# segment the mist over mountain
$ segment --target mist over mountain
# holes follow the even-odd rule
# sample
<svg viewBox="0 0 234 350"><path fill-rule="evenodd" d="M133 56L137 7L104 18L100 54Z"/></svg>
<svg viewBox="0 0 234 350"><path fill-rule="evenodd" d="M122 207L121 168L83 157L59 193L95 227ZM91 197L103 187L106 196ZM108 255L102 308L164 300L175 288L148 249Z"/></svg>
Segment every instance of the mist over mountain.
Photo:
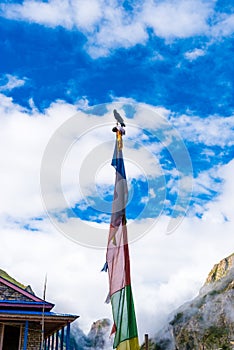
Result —
<svg viewBox="0 0 234 350"><path fill-rule="evenodd" d="M151 344L150 349L159 350L211 350L224 349L229 350L234 349L234 253L215 265L209 274L197 297L191 301L186 303L177 309L170 318L168 323L159 332Z"/></svg>

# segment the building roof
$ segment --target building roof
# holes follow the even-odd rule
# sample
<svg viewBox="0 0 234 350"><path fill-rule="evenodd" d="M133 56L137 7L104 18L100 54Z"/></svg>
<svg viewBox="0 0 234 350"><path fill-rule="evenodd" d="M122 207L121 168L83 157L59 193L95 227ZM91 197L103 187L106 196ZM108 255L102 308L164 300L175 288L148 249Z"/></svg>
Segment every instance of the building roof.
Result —
<svg viewBox="0 0 234 350"><path fill-rule="evenodd" d="M32 290L15 280L4 271L0 269L0 322L5 322L9 323L14 322L23 322L27 321L32 322L42 323L44 319L45 338L64 327L79 317L76 315L54 313L50 311L54 306L54 304L48 302L36 296L32 291Z"/></svg>
<svg viewBox="0 0 234 350"><path fill-rule="evenodd" d="M32 293L33 294L34 294L30 286L29 285L27 286L24 285L13 278L6 272L4 270L0 269L0 277L2 277L10 282L11 282L19 287L28 291Z"/></svg>
<svg viewBox="0 0 234 350"><path fill-rule="evenodd" d="M0 285L2 284L24 298L25 299L15 297L14 294L11 298L7 298L0 294L0 308L2 304L4 307L8 306L9 308L17 306L19 309L19 307L24 308L28 308L29 306L38 308L39 307L42 309L43 306L45 309L51 310L54 306L54 304L47 302L28 291L17 284L14 283L8 279L3 278L5 277L0 277Z"/></svg>
<svg viewBox="0 0 234 350"><path fill-rule="evenodd" d="M44 325L45 337L46 337L54 333L58 330L77 319L79 316L67 314L61 314L50 312L43 312L15 310L0 310L0 322L23 322L27 321L36 322L42 323L42 320L44 320Z"/></svg>

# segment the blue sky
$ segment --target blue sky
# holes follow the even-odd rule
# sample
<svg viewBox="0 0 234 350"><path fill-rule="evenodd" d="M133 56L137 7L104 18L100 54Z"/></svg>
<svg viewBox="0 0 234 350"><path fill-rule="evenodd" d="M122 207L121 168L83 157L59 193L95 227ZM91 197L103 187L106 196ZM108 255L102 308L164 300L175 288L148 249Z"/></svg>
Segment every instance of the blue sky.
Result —
<svg viewBox="0 0 234 350"><path fill-rule="evenodd" d="M51 297L56 299L63 311L82 313L81 324L85 327L96 318L109 315L109 311L99 306L95 314L92 305L94 301L91 295L88 302L74 307L73 290L80 288L79 298L86 298L87 290L74 281L77 272L82 284L100 290L100 300L105 299L106 281L96 273L103 262L105 253L75 245L60 237L55 222L48 221L48 213L63 224L68 224L73 240L77 242L76 231L87 230L87 236L92 233L91 224L108 234L109 213L102 209L110 207L113 188L113 171L108 162L111 158L114 140L111 132L113 107L119 109L127 124L125 143L126 164L131 200L128 207L129 230L143 232L160 218L158 226L151 228L149 235L132 246L135 270L136 298L141 315L139 323L142 334L147 326L154 332L153 326L145 321L152 316L155 320L155 328L179 304L195 295L213 263L232 252L231 225L233 221L233 187L232 180L234 144L233 88L234 9L230 0L164 0L126 1L108 0L72 1L63 0L37 1L0 1L0 83L2 148L1 162L3 169L0 179L2 197L1 220L3 242L0 265L25 283L30 279L38 291L47 268L51 276ZM62 192L68 204L64 205L55 185L46 183L55 201L45 208L42 204L40 178L43 161L56 161L59 156L58 148L53 149L59 130L63 133L70 122L69 143L62 135L60 143L64 158L61 164ZM65 275L62 288L66 294L71 293L71 299L68 303L57 291L56 264L48 265L51 253ZM187 215L173 235L165 236L170 219ZM25 270L20 254L12 244L16 239L30 268ZM145 259L141 266L137 261L145 253L150 255L153 266ZM94 177L89 171L93 158L97 158ZM40 253L45 244L44 261L39 269ZM192 243L194 250L189 258L186 252ZM79 179L79 172L85 168L87 175ZM168 262L162 274L161 263L164 259ZM44 160L50 149L54 158ZM141 306L145 295L149 296L147 304ZM210 246L209 254L201 245ZM36 247L33 255L28 244ZM92 275L93 285L87 280ZM175 246L180 257L172 250ZM146 273L153 268L153 274ZM82 182L83 189L77 185Z"/></svg>

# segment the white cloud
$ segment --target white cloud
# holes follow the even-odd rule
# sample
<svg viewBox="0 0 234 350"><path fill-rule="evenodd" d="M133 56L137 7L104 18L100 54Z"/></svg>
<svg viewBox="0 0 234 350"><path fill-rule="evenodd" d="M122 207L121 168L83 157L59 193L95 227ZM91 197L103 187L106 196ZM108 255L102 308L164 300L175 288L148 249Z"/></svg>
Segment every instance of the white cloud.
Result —
<svg viewBox="0 0 234 350"><path fill-rule="evenodd" d="M148 36L144 29L144 26L140 23L123 24L117 14L116 20L103 27L96 33L92 36L90 36L87 45L87 50L91 57L96 58L103 56L107 56L110 52L110 50L115 49L120 47L127 48L134 46L139 43L144 44L148 38Z"/></svg>
<svg viewBox="0 0 234 350"><path fill-rule="evenodd" d="M1 78L0 81L0 92L3 91L10 91L16 88L22 87L25 83L27 79L26 78L20 79L16 76L14 76L10 74L7 74ZM8 80L7 81L7 82L4 81Z"/></svg>
<svg viewBox="0 0 234 350"><path fill-rule="evenodd" d="M234 169L234 162L233 160L225 166L220 167L217 172L217 176L225 180L224 181L222 187L222 195L218 197L213 201L208 203L206 207L206 211L204 212L203 219L205 221L211 221L215 223L223 223L227 221L233 222L234 217L233 216L233 207L234 189L233 176L232 176Z"/></svg>
<svg viewBox="0 0 234 350"><path fill-rule="evenodd" d="M200 195L203 194L211 195L213 191L218 193L221 191L222 185L223 184L218 182L219 178L220 180L218 167L214 167L209 170L205 171L199 173L197 178L194 179L194 187L193 194L195 197Z"/></svg>
<svg viewBox="0 0 234 350"><path fill-rule="evenodd" d="M15 216L32 216L44 211L42 205L40 194L40 164L45 147L56 127L58 127L65 118L75 114L75 106L67 105L59 103L52 105L44 114L40 114L36 111L32 114L28 111L20 106L13 103L11 98L0 95L1 102L0 107L2 135L0 141L0 146L2 150L0 157L0 161L3 169L0 175L0 189L1 193L0 208L1 212Z"/></svg>
<svg viewBox="0 0 234 350"><path fill-rule="evenodd" d="M147 25L152 27L157 36L169 39L172 38L184 38L203 33L207 31L208 27L206 22L212 10L211 3L202 1L185 0L169 1L157 2L151 1L146 1L143 10L143 15L144 21Z"/></svg>
<svg viewBox="0 0 234 350"><path fill-rule="evenodd" d="M177 116L170 118L173 125L180 130L181 135L183 135L183 139L188 140L192 142L201 143L208 146L216 145L222 147L234 145L233 134L234 120L234 116L226 117L214 116L210 116L206 118L202 118L195 116L190 117L186 115Z"/></svg>
<svg viewBox="0 0 234 350"><path fill-rule="evenodd" d="M71 6L71 10L73 10L73 18L74 22L79 27L77 28L81 28L86 31L90 31L95 25L97 23L101 20L102 20L103 12L105 4L101 1L93 0L88 1L78 0L79 1L74 1L70 2Z"/></svg>
<svg viewBox="0 0 234 350"><path fill-rule="evenodd" d="M118 47L130 47L138 43L143 43L148 37L143 24L141 21L129 20L126 13L123 8L119 6L118 2L114 0L110 2L103 0L92 0L88 2L81 0L77 1L59 0L51 0L46 3L45 2L25 0L22 4L3 4L1 7L3 14L8 18L38 23L46 26L53 27L60 25L68 29L77 28L88 37L87 49L92 57L106 56L111 49Z"/></svg>
<svg viewBox="0 0 234 350"><path fill-rule="evenodd" d="M168 188L172 189L169 191L173 194L178 193L180 190L180 196L186 197L190 195L192 195L192 191L194 183L194 180L192 176L187 176L183 174L174 177L173 174L173 172L168 172L173 176L172 178L169 182L168 184Z"/></svg>
<svg viewBox="0 0 234 350"><path fill-rule="evenodd" d="M196 60L197 58L205 55L206 53L206 51L205 50L196 48L197 49L195 49L191 51L186 52L184 55L187 60L192 61Z"/></svg>
<svg viewBox="0 0 234 350"><path fill-rule="evenodd" d="M59 1L53 0L48 2L33 1L27 0L20 4L3 4L1 7L4 12L6 17L8 18L24 20L41 24L52 27L59 25L61 25L67 28L71 28L72 24L71 14L69 8L69 1Z"/></svg>
<svg viewBox="0 0 234 350"><path fill-rule="evenodd" d="M234 31L234 14L226 14L218 16L220 17L216 24L211 28L211 32L214 37L224 37L232 35Z"/></svg>
<svg viewBox="0 0 234 350"><path fill-rule="evenodd" d="M3 6L3 8L6 12L6 16L9 18L25 20L45 25L51 27L55 27L59 25L69 29L73 28L75 26L80 28L85 31L88 30L92 30L94 25L102 18L102 1L91 0L87 3L82 0L75 1L61 0L52 0L45 2L25 0L22 5L19 4L15 4L11 6Z"/></svg>
<svg viewBox="0 0 234 350"><path fill-rule="evenodd" d="M211 1L206 2L199 0L166 0L162 2L158 2L151 0L146 0L143 2L135 3L131 12L126 11L122 5L116 0L109 1L105 0L92 0L88 2L83 0L76 1L74 0L50 0L46 2L31 0L26 0L21 4L1 4L2 14L8 18L38 23L50 27L62 26L68 29L78 28L87 38L86 50L94 58L110 55L111 50L121 47L128 48L138 44L144 44L148 39L148 29L153 28L154 34L165 39L184 38L201 34L208 35L210 31L207 21L213 14L213 9L214 3ZM231 19L228 19L222 24L222 32L230 30ZM156 57L161 60L161 55ZM221 30L217 28L216 32Z"/></svg>
<svg viewBox="0 0 234 350"><path fill-rule="evenodd" d="M186 38L198 35L204 35L216 38L231 35L234 29L234 15L220 14L214 12L214 1L190 0L166 0L158 2L151 0L146 0L142 2L136 2L133 6L133 10L129 12L115 0L110 1L104 0L92 0L88 1L80 0L50 0L47 2L31 0L26 0L21 4L14 4L6 3L1 5L2 15L7 18L37 23L50 27L62 26L70 30L77 29L81 31L87 38L86 49L91 57L96 58L109 55L112 50L120 47L127 48L131 47L137 44L143 44L149 39L148 29L152 28L155 35L170 41L176 38ZM185 56L188 60L193 60L205 54L204 50L196 48L195 50L186 53ZM160 54L156 54L153 59L163 59Z"/></svg>

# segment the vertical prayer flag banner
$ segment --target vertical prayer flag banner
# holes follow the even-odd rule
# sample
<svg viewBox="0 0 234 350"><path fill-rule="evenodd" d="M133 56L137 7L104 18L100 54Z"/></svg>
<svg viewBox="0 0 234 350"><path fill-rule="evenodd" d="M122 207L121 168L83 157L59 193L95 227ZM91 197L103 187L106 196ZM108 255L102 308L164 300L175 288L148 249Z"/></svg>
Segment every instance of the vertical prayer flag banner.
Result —
<svg viewBox="0 0 234 350"><path fill-rule="evenodd" d="M113 348L117 348L117 350L139 350L138 336L134 305L131 287L130 268L130 264L127 233L126 220L126 206L128 197L128 193L125 169L122 150L122 136L125 132L123 127L118 126L112 130L116 132L116 141L114 153L112 161L112 166L116 169L116 173L114 195L112 207L112 213L110 226L106 259L106 266L109 276L109 296L111 301L114 324L111 332L115 334Z"/></svg>

